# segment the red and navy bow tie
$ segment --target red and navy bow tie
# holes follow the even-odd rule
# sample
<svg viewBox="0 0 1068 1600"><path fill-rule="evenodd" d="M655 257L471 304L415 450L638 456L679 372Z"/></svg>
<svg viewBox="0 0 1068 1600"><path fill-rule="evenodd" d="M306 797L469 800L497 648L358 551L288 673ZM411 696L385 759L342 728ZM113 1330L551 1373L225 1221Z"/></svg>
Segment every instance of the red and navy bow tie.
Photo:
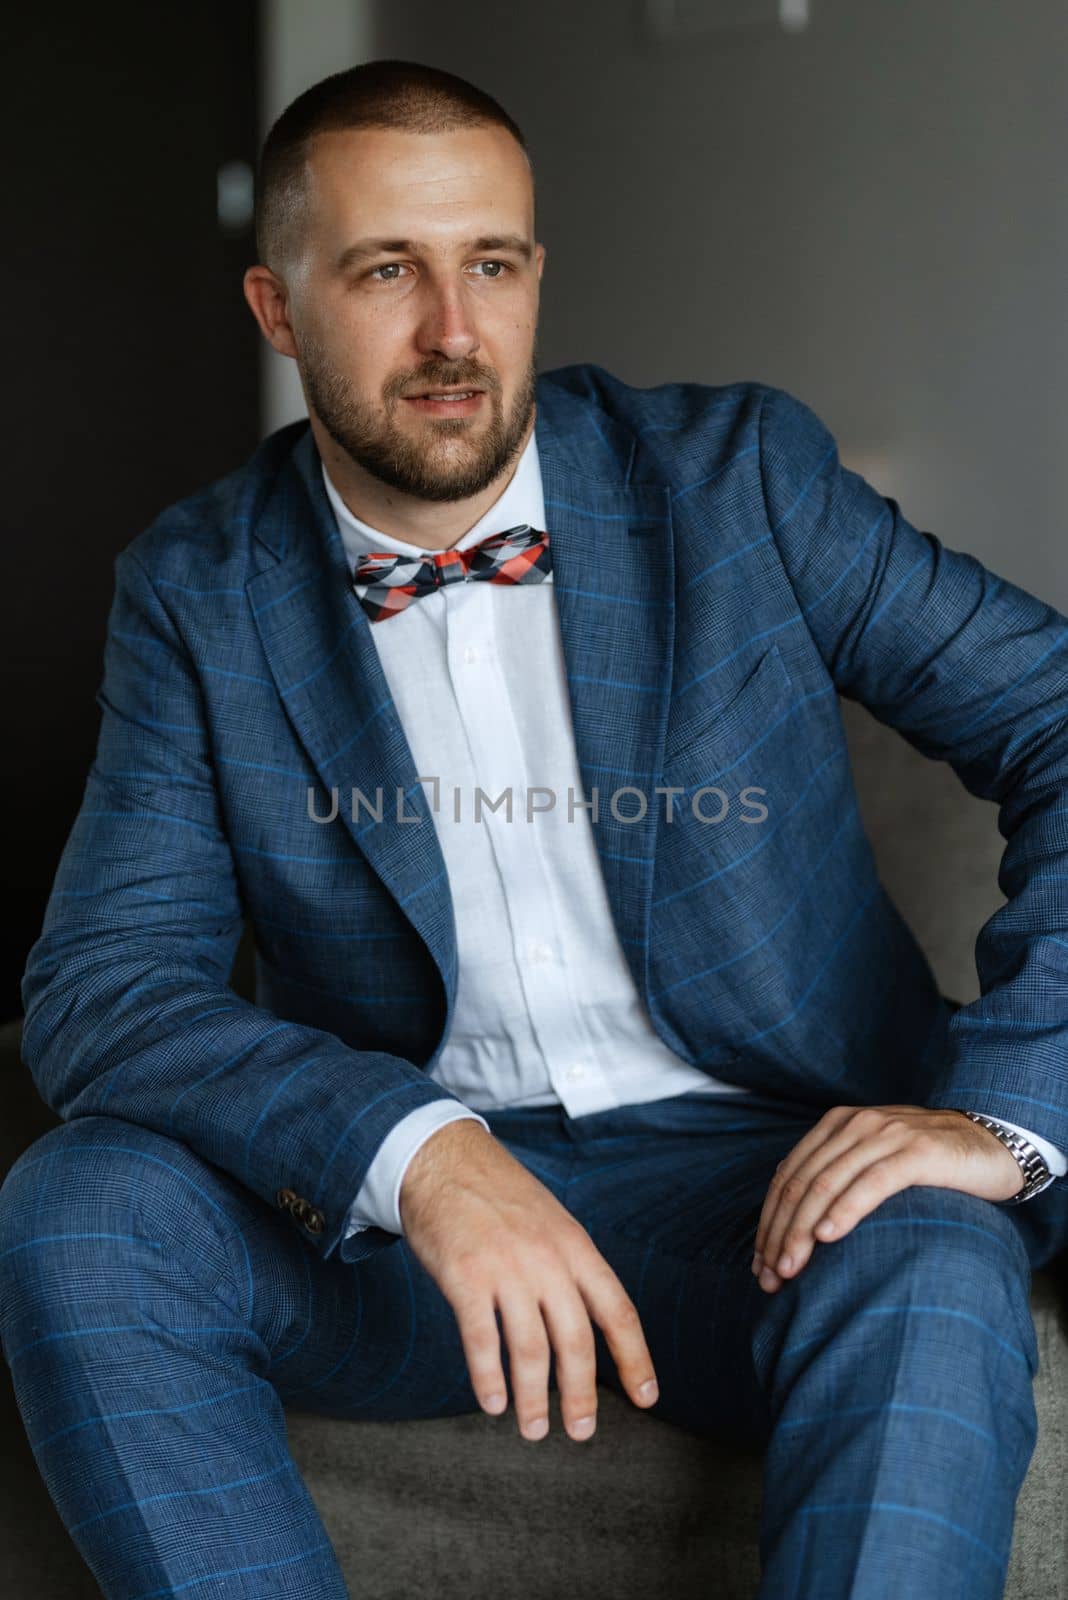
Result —
<svg viewBox="0 0 1068 1600"><path fill-rule="evenodd" d="M430 553L425 557L410 557L384 552L369 552L357 560L352 576L353 588L361 606L373 622L384 620L404 610L413 601L432 593L447 584L475 580L514 585L542 582L552 569L548 533L523 524L501 533L493 534L467 548Z"/></svg>

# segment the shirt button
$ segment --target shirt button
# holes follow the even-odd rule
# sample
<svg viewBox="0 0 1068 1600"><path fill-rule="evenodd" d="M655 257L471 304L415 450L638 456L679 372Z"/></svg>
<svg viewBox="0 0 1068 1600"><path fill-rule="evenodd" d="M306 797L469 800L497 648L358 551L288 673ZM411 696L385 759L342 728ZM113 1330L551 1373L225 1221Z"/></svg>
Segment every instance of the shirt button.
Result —
<svg viewBox="0 0 1068 1600"><path fill-rule="evenodd" d="M464 661L469 664L477 661L479 657L477 649L469 645L464 648L463 657Z"/></svg>
<svg viewBox="0 0 1068 1600"><path fill-rule="evenodd" d="M583 1080L587 1076L588 1070L587 1066L583 1063L575 1063L567 1069L566 1075L567 1081L576 1082Z"/></svg>

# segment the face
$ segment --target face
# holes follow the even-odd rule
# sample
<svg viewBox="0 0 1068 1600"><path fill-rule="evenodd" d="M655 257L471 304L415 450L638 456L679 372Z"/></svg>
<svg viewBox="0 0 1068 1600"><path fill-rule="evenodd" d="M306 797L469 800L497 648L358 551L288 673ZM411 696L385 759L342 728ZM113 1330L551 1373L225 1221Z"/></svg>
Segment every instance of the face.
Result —
<svg viewBox="0 0 1068 1600"><path fill-rule="evenodd" d="M310 411L341 451L368 474L409 496L441 502L462 500L482 492L509 467L528 436L534 412L536 328L544 247L534 244L533 187L524 155L507 130L486 125L431 136L373 128L319 135L313 142L308 163L308 196L301 258L285 276L294 349ZM457 387L477 391L470 401L429 401L413 397Z"/></svg>

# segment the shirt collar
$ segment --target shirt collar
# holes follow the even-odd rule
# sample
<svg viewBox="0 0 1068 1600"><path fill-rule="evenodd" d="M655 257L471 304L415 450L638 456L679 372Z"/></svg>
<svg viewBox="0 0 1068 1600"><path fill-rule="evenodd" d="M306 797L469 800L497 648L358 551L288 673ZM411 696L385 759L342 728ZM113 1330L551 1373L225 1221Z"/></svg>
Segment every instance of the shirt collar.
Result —
<svg viewBox="0 0 1068 1600"><path fill-rule="evenodd" d="M545 530L545 509L535 430L532 430L511 479L497 500L484 514L451 548L463 549L494 533L526 523L538 531ZM350 566L354 566L357 558L371 551L384 551L392 554L425 558L434 552L381 532L354 515L342 499L321 462L326 492L334 512Z"/></svg>

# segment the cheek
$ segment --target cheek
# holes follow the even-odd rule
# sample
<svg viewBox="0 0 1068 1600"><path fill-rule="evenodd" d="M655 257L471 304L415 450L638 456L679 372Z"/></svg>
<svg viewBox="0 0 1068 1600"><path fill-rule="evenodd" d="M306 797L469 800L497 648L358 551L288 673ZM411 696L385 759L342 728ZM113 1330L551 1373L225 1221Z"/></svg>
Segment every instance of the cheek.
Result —
<svg viewBox="0 0 1068 1600"><path fill-rule="evenodd" d="M535 326L523 318L513 315L492 334L485 330L481 340L479 358L497 372L506 391L513 396L525 384L533 362L535 342Z"/></svg>
<svg viewBox="0 0 1068 1600"><path fill-rule="evenodd" d="M485 345L500 345L503 354L505 350L516 351L529 343L537 326L538 314L537 302L520 293L502 297L495 303L484 302L475 313L480 335Z"/></svg>
<svg viewBox="0 0 1068 1600"><path fill-rule="evenodd" d="M412 329L411 320L398 308L390 309L380 304L348 309L338 325L353 362L369 369L379 366L398 350L406 348L411 343Z"/></svg>
<svg viewBox="0 0 1068 1600"><path fill-rule="evenodd" d="M329 346L334 367L365 397L379 396L385 383L408 376L419 361L413 346L412 337L405 318L376 307L365 307L357 310L347 307L335 317L328 330Z"/></svg>

